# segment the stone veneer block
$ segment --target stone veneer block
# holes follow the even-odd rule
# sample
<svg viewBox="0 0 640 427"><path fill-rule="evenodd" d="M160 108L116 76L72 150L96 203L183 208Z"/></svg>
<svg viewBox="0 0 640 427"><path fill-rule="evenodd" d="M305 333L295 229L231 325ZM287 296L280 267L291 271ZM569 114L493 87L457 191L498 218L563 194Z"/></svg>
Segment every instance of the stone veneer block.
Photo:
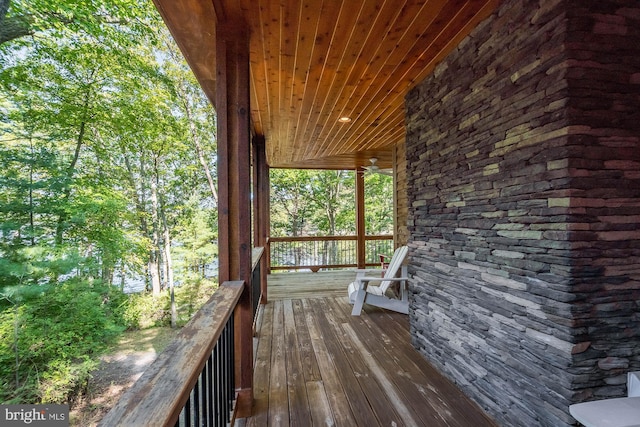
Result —
<svg viewBox="0 0 640 427"><path fill-rule="evenodd" d="M589 399L624 396L626 371L640 370L640 104L640 3L626 0L593 2L504 0L494 15L481 24L428 78L409 93L406 100L407 126L406 160L411 287L410 321L414 346L503 426L575 426L567 406Z"/></svg>

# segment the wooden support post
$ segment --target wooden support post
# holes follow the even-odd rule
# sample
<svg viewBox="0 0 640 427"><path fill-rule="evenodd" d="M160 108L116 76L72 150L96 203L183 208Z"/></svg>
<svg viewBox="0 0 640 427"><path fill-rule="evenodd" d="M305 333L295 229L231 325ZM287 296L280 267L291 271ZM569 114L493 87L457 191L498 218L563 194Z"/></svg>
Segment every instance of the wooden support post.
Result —
<svg viewBox="0 0 640 427"><path fill-rule="evenodd" d="M250 121L249 88L249 39L245 26L220 23L216 26L216 96L218 160L219 208L219 282L238 280L244 281L244 289L234 314L235 328L235 377L238 396L236 416L242 418L250 415L252 404L253 357L252 328L253 321L252 310L252 294L250 288L252 261L250 184Z"/></svg>
<svg viewBox="0 0 640 427"><path fill-rule="evenodd" d="M356 178L355 189L356 187L356 224L357 246L357 268L362 269L366 267L365 242L366 231L365 222L365 203L364 198L365 194L364 187L364 173L356 170L355 174Z"/></svg>
<svg viewBox="0 0 640 427"><path fill-rule="evenodd" d="M256 246L265 247L265 252L260 260L261 282L261 293L260 304L267 304L267 275L269 267L268 260L270 256L268 251L268 240L270 232L270 190L269 169L266 158L265 138L261 135L258 135L253 138L253 185L254 227L254 241Z"/></svg>

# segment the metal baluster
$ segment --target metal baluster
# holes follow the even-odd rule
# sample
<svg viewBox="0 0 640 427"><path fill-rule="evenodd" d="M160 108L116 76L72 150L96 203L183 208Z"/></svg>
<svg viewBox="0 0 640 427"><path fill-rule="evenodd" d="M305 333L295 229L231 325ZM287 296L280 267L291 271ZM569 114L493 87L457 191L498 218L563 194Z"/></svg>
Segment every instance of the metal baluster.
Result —
<svg viewBox="0 0 640 427"><path fill-rule="evenodd" d="M221 411L223 410L223 406L221 401L222 397L222 391L220 385L220 348L222 339L219 340L215 347L213 352L214 360L214 366L213 364L215 380L214 382L215 386L215 426L221 426L222 424Z"/></svg>
<svg viewBox="0 0 640 427"><path fill-rule="evenodd" d="M201 426L200 421L200 383L201 381L199 377L194 388L193 392L194 398L193 396L194 412L194 425L199 427Z"/></svg>
<svg viewBox="0 0 640 427"><path fill-rule="evenodd" d="M215 394L213 386L213 359L212 354L210 354L206 365L207 375L207 384L208 394L207 405L208 409L207 424L210 427L214 427L214 414L215 406L214 400L215 398Z"/></svg>

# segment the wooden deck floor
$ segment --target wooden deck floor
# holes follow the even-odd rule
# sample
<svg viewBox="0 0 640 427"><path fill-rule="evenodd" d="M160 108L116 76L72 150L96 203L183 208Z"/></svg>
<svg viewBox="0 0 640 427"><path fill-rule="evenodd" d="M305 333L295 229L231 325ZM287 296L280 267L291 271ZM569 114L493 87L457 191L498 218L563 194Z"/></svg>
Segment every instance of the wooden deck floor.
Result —
<svg viewBox="0 0 640 427"><path fill-rule="evenodd" d="M245 421L248 426L428 426L432 427L445 426L471 427L494 426L492 422L450 382L435 371L410 345L407 316L370 307L359 317L352 317L346 295L346 281L331 293L325 289L313 295L294 296L294 291L276 290L277 284L269 282L270 303L262 307L259 325L254 378L254 403L253 416ZM299 277L303 289L315 282L317 288L322 286L320 273ZM291 298L275 298L287 294ZM287 282L286 289L293 283Z"/></svg>

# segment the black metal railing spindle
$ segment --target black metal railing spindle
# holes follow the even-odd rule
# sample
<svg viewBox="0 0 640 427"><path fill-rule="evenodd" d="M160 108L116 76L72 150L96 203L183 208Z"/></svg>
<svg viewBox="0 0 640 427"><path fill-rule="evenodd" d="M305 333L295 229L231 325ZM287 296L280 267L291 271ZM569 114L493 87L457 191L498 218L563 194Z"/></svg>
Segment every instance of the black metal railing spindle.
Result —
<svg viewBox="0 0 640 427"><path fill-rule="evenodd" d="M198 427L202 426L220 427L225 426L230 422L235 398L234 381L234 361L233 316L230 316L201 373L175 425L182 427Z"/></svg>
<svg viewBox="0 0 640 427"><path fill-rule="evenodd" d="M342 268L349 268L357 266L357 236L303 236L299 237L270 237L270 253L265 255L270 257L267 262L271 270L308 270L317 271L321 269ZM365 261L367 266L379 266L378 254L393 254L393 235L388 235L365 236Z"/></svg>

